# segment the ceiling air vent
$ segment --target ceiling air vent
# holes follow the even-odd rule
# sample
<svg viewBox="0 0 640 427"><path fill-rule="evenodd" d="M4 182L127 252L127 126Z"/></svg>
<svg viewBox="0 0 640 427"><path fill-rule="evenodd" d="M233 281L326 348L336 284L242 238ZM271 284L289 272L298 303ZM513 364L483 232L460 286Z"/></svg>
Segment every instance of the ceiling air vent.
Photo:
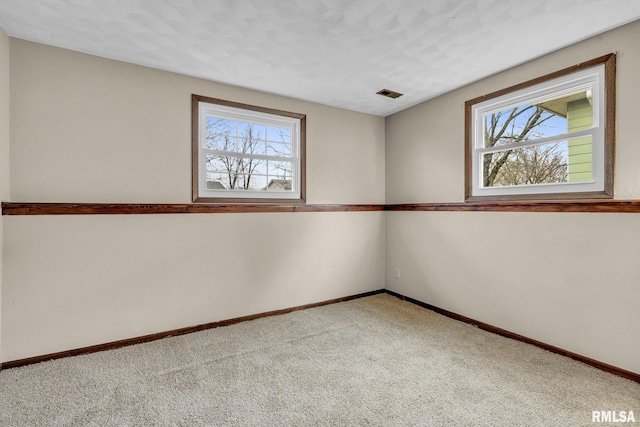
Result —
<svg viewBox="0 0 640 427"><path fill-rule="evenodd" d="M387 89L383 89L375 93L389 98L390 98L394 99L399 97L403 95L403 94Z"/></svg>

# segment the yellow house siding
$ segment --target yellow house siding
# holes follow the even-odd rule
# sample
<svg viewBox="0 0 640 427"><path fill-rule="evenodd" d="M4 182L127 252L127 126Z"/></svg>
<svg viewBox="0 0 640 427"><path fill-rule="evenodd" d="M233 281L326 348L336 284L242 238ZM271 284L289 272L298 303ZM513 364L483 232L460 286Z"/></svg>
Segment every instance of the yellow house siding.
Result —
<svg viewBox="0 0 640 427"><path fill-rule="evenodd" d="M568 178L569 182L575 182L590 181L592 178L592 144L591 137L583 137L568 141ZM568 131L573 132L586 129L592 127L592 107L590 103L586 98L568 103L567 108Z"/></svg>

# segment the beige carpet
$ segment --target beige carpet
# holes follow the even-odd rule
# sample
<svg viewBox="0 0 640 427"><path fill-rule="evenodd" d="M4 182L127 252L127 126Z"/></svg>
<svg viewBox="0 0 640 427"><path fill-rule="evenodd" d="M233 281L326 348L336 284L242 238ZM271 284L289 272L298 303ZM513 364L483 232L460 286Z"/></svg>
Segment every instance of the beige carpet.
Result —
<svg viewBox="0 0 640 427"><path fill-rule="evenodd" d="M633 411L640 422L640 385L535 347L501 337L449 319L386 294L351 301L95 354L62 359L0 372L0 426L366 426L596 426L591 420L593 410Z"/></svg>

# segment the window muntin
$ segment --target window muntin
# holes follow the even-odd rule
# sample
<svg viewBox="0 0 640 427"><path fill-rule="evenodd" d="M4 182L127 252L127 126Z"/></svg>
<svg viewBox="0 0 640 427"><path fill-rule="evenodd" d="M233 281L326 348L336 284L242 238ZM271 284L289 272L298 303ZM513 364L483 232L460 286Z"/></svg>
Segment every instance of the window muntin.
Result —
<svg viewBox="0 0 640 427"><path fill-rule="evenodd" d="M564 71L519 86L513 90L509 89L467 102L467 140L466 199L470 201L524 198L559 198L612 197L613 112L608 110L607 100L615 99L606 90L613 91L613 72L615 55L596 59L587 67L575 67L569 72Z"/></svg>
<svg viewBox="0 0 640 427"><path fill-rule="evenodd" d="M215 202L244 201L253 202L304 201L304 145L305 115L218 100L193 95L194 115L198 119L194 126L194 202Z"/></svg>

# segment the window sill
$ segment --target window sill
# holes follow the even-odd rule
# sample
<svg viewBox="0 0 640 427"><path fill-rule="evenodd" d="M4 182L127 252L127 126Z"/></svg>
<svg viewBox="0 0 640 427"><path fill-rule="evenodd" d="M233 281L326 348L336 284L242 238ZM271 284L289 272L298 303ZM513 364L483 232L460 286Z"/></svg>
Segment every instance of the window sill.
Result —
<svg viewBox="0 0 640 427"><path fill-rule="evenodd" d="M604 191L596 192L584 192L562 193L549 193L506 195L480 196L468 196L464 201L475 203L504 201L505 202L534 202L538 203L551 202L565 202L569 203L574 202L599 202L605 200L612 200L613 196L610 192Z"/></svg>
<svg viewBox="0 0 640 427"><path fill-rule="evenodd" d="M232 204L236 205L249 204L262 204L285 205L302 205L306 204L306 200L295 198L281 198L283 199L275 198L240 198L224 197L226 198L218 197L197 197L192 201L197 204L222 204L227 205Z"/></svg>

